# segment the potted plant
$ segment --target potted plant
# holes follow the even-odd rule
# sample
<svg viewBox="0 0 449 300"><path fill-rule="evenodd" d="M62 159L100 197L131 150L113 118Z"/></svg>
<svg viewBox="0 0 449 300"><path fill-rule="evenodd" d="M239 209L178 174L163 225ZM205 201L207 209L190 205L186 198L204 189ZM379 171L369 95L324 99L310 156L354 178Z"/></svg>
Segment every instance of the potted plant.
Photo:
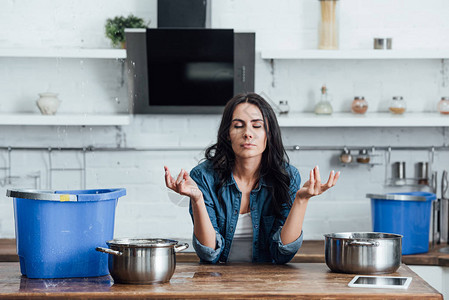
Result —
<svg viewBox="0 0 449 300"><path fill-rule="evenodd" d="M125 48L126 43L125 38L125 34L124 32L125 28L146 28L150 23L146 24L143 19L130 14L128 17L121 16L117 16L113 18L109 18L106 20L105 29L106 36L109 38L114 46L118 46L120 44L122 48Z"/></svg>

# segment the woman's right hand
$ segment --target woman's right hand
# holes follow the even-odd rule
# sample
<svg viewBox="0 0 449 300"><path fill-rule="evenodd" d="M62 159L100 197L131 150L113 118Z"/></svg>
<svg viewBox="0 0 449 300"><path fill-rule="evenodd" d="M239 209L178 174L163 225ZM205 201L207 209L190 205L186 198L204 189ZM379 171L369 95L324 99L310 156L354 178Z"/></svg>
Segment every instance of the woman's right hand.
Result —
<svg viewBox="0 0 449 300"><path fill-rule="evenodd" d="M196 202L202 199L202 193L193 179L189 176L188 172L183 169L182 168L176 180L172 177L169 170L167 166L164 166L165 172L165 178L166 186L170 189L178 193L189 197Z"/></svg>

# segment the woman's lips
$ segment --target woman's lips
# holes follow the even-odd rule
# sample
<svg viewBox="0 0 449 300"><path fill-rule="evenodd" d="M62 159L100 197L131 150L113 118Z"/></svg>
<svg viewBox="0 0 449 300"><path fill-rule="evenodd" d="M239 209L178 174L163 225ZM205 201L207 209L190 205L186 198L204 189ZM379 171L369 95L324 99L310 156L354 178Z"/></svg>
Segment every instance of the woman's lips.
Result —
<svg viewBox="0 0 449 300"><path fill-rule="evenodd" d="M242 144L241 146L246 149L252 148L257 146L255 144L245 143L246 144Z"/></svg>

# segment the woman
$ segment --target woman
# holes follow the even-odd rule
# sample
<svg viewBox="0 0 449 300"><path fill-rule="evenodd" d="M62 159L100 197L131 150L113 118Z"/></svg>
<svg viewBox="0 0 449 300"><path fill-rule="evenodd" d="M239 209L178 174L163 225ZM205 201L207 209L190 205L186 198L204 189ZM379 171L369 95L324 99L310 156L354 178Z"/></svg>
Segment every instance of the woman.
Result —
<svg viewBox="0 0 449 300"><path fill-rule="evenodd" d="M201 261L214 263L221 262L244 261L285 263L290 261L301 246L303 238L302 226L308 201L312 197L318 195L335 185L340 173L331 172L326 183L322 185L318 166L309 172L309 180L300 188L301 179L298 170L289 164L289 160L282 143L281 134L275 114L269 104L259 94L249 93L236 95L226 104L218 132L217 143L206 149L206 160L194 168L189 174L183 169L175 180L165 166L165 179L167 187L180 194L190 197L190 212L194 226L193 239L193 246Z"/></svg>

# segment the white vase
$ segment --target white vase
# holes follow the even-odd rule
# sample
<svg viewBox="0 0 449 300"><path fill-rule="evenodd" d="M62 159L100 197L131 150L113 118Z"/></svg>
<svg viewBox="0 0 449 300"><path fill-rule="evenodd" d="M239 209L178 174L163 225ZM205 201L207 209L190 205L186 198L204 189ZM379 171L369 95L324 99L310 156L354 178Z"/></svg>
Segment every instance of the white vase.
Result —
<svg viewBox="0 0 449 300"><path fill-rule="evenodd" d="M54 93L47 92L45 93L40 93L38 94L40 98L36 101L37 105L43 115L54 115L56 112L59 106L61 101L57 98L58 94Z"/></svg>

